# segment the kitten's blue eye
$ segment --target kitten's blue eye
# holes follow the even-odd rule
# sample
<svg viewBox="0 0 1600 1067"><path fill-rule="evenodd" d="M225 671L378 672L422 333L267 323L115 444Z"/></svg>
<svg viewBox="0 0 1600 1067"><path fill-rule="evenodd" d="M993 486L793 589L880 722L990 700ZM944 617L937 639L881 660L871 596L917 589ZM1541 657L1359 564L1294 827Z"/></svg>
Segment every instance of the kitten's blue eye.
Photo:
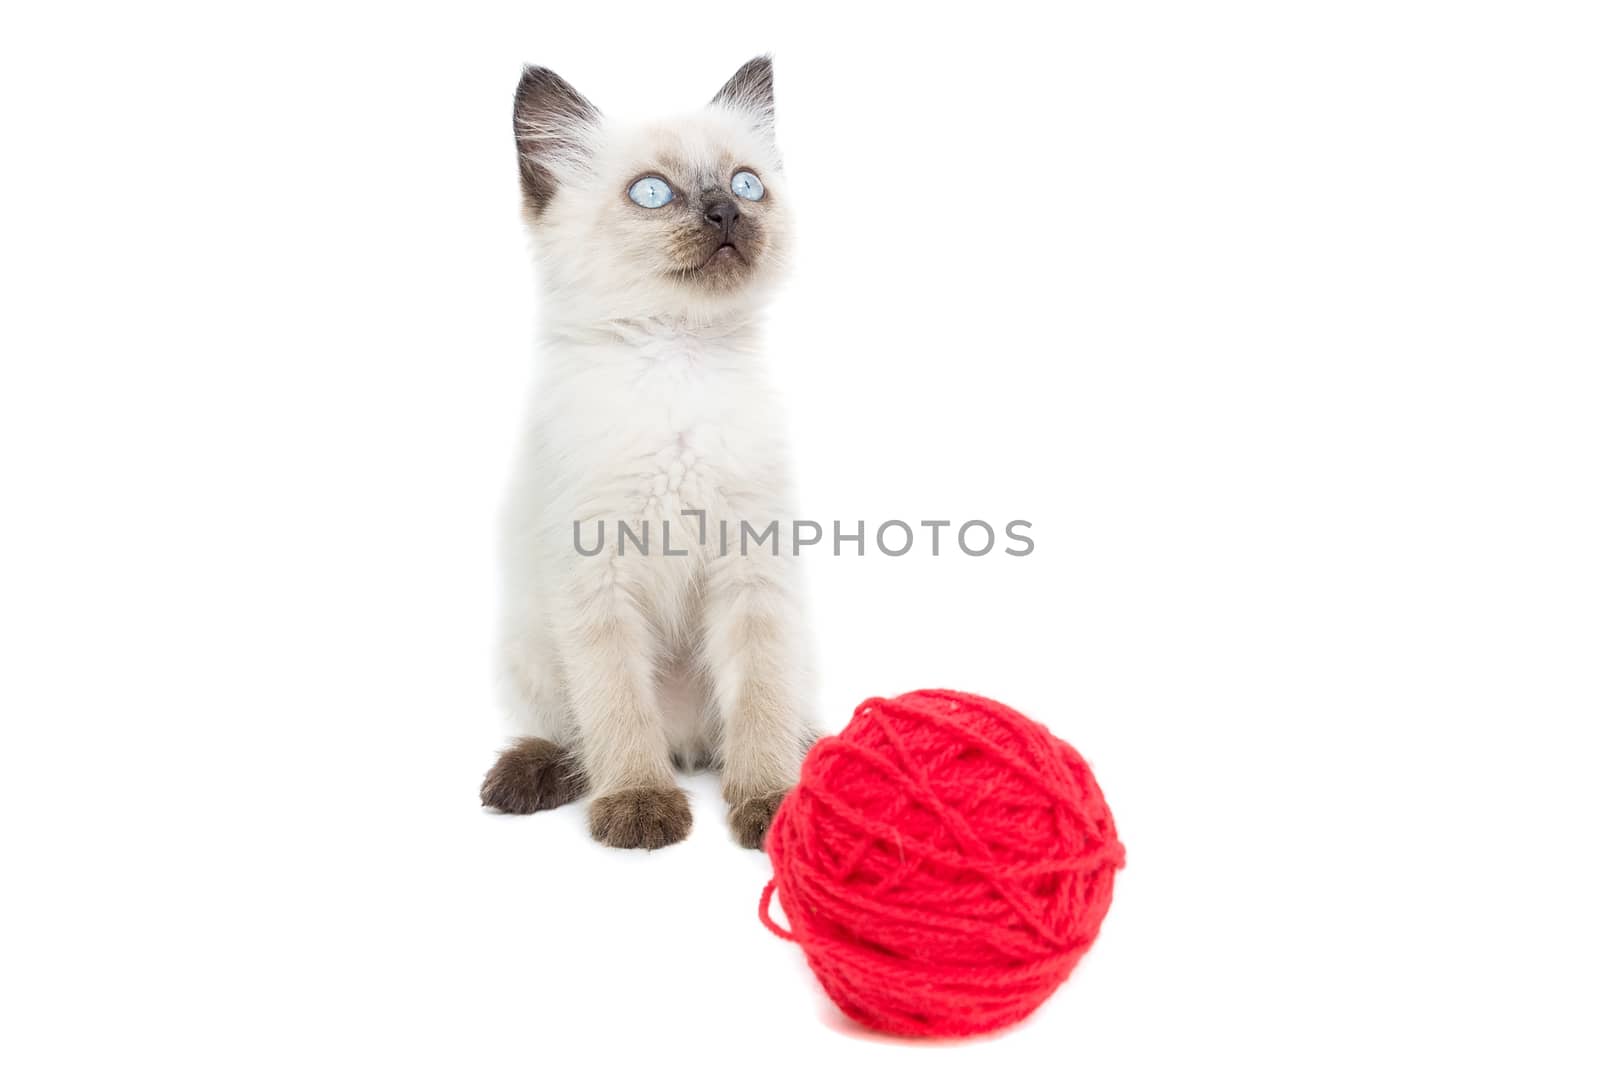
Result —
<svg viewBox="0 0 1600 1067"><path fill-rule="evenodd" d="M635 182L629 189L628 194L631 200L642 207L652 209L662 207L673 199L672 190L665 181L657 177L644 177Z"/></svg>
<svg viewBox="0 0 1600 1067"><path fill-rule="evenodd" d="M758 177L750 171L739 171L732 177L731 188L735 195L748 200L755 201L762 199L764 195L764 186Z"/></svg>

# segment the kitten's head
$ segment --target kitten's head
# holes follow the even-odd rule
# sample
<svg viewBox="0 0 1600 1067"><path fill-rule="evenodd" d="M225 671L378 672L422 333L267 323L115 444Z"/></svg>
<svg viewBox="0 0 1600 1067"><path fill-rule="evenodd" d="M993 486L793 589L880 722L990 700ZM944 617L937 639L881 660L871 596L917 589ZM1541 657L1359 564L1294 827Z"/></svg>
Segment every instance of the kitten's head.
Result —
<svg viewBox="0 0 1600 1067"><path fill-rule="evenodd" d="M747 62L701 111L677 119L630 124L607 118L555 73L543 68L526 68L516 94L515 119L525 214L539 247L545 278L563 312L590 319L672 318L705 323L755 308L783 268L789 241L788 205L773 133L772 66L768 57Z"/></svg>

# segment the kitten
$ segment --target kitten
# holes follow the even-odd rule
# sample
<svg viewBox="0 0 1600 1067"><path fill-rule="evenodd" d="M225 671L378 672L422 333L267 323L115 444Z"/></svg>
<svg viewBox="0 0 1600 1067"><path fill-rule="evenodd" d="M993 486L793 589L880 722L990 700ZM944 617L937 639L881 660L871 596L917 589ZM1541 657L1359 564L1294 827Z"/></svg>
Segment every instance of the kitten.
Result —
<svg viewBox="0 0 1600 1067"><path fill-rule="evenodd" d="M538 251L542 292L541 374L507 515L504 656L510 702L531 733L502 754L483 782L483 804L522 814L561 805L591 790L590 833L608 846L655 848L683 839L692 823L688 802L672 771L719 765L733 833L745 847L760 847L776 806L793 783L811 737L807 652L780 414L763 375L758 328L761 309L783 271L790 242L790 208L774 137L772 67L766 56L745 64L702 111L669 121L630 125L610 120L549 69L528 68L516 92L515 115L524 211ZM761 532L778 519L779 541L740 548L741 520ZM647 538L648 555L621 538L619 520Z"/></svg>

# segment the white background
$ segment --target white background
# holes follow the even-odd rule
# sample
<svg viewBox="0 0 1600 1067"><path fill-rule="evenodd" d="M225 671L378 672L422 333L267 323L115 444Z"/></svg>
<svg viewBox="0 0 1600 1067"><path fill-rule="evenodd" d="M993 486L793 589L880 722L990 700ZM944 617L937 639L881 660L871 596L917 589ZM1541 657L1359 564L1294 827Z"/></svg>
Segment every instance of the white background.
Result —
<svg viewBox="0 0 1600 1067"><path fill-rule="evenodd" d="M1579 3L1122 4L975 8L521 4L17 5L0 30L3 552L0 562L2 1058L11 1063L873 1062L932 1055L1022 1063L1596 1062L1595 715L1599 710L1600 82L1593 8ZM1065 988L1022 1028L934 1052L863 1036L828 1007L796 949L763 931L754 912L768 862L731 844L711 778L696 779L689 842L651 855L608 852L587 840L581 806L520 820L479 811L475 790L503 735L491 688L496 513L528 381L535 313L509 125L520 63L552 65L604 108L679 110L701 103L745 58L777 53L780 135L800 213L799 266L772 319L774 369L789 397L805 512L819 519L1029 519L1039 548L1031 557L811 558L825 721L838 728L861 697L932 685L975 689L1033 713L1091 758L1130 852L1101 941Z"/></svg>

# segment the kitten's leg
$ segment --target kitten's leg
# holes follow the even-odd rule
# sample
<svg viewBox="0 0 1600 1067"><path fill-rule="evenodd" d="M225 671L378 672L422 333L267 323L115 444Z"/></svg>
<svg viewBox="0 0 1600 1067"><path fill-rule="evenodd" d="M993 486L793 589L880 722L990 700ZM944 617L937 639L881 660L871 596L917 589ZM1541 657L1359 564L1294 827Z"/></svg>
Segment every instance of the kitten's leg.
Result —
<svg viewBox="0 0 1600 1067"><path fill-rule="evenodd" d="M548 641L540 621L530 612L507 613L502 652L502 697L521 737L503 751L484 779L480 791L481 804L512 814L527 814L563 805L583 795L588 783L571 741L572 728ZM517 604L530 599L526 596L514 599Z"/></svg>
<svg viewBox="0 0 1600 1067"><path fill-rule="evenodd" d="M791 587L793 560L784 558L728 556L712 560L708 566L705 605L705 655L722 721L723 794L730 806L730 822L737 838L744 847L760 848L776 808L796 780L805 748L812 735L806 686L803 608Z"/></svg>
<svg viewBox="0 0 1600 1067"><path fill-rule="evenodd" d="M658 640L632 597L619 588L616 574L608 568L593 594L574 603L557 633L561 660L584 769L596 795L590 810L590 830L595 839L617 848L658 848L683 839L691 827L687 796L673 778L666 737L653 688Z"/></svg>

